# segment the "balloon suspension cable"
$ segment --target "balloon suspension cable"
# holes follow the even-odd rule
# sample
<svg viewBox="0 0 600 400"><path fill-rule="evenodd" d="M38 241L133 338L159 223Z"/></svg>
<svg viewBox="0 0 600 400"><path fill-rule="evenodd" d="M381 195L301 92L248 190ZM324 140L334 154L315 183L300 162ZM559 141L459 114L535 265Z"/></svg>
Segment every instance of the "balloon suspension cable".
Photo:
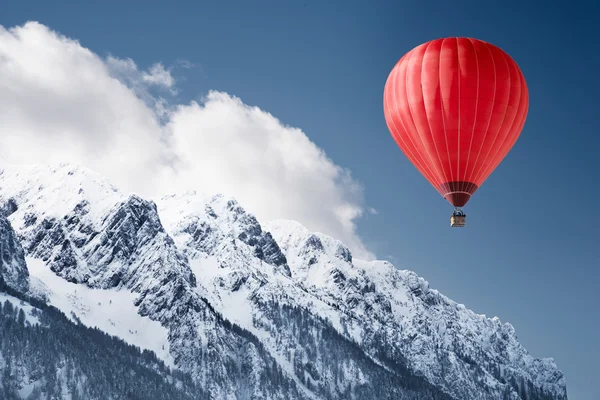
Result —
<svg viewBox="0 0 600 400"><path fill-rule="evenodd" d="M453 215L456 216L464 216L466 215L462 209L461 207L454 207Z"/></svg>

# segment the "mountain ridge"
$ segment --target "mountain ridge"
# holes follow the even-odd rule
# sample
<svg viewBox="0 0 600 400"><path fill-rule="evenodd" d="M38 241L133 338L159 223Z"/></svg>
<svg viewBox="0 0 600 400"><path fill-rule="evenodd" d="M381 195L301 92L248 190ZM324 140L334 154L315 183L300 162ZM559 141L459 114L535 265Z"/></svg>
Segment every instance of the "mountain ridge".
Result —
<svg viewBox="0 0 600 400"><path fill-rule="evenodd" d="M235 200L220 195L206 196L193 192L148 201L134 194L123 194L102 177L84 168L63 164L56 167L40 166L0 169L0 205L13 225L29 259L36 259L66 281L98 290L125 290L135 294L134 306L140 316L156 321L168 331L169 351L175 365L192 374L209 394L223 398L345 398L350 395L365 398L408 398L444 398L567 399L564 377L552 359L535 359L519 344L512 325L474 313L431 288L425 280L413 272L398 270L386 261L358 261L344 244L323 234L312 233L294 221L272 221L262 225ZM206 374L207 365L214 371L214 382ZM347 349L331 356L331 347Z"/></svg>

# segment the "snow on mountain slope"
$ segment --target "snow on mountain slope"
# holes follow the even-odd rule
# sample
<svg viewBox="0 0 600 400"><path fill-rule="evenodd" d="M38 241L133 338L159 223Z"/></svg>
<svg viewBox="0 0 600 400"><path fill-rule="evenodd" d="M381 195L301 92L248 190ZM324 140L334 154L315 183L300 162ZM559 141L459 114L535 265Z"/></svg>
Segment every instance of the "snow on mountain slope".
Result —
<svg viewBox="0 0 600 400"><path fill-rule="evenodd" d="M404 292L412 298L411 311L403 332L405 337L420 337L407 343L406 350L408 354L417 354L426 350L430 350L436 346L452 354L459 362L478 365L485 372L487 380L491 378L501 383L509 383L521 397L548 396L552 398L566 398L565 379L552 358L537 359L531 356L518 341L514 328L508 323L503 323L496 317L490 318L477 314L430 288L428 282L411 271L400 271L387 262L366 262L356 260L356 266L363 268L380 289L395 304L400 305L403 301L398 299L398 292ZM444 372L436 369L429 363L419 365L415 363L420 370L429 371L433 379L439 380ZM441 362L439 356L434 362ZM425 331L428 336L422 336Z"/></svg>
<svg viewBox="0 0 600 400"><path fill-rule="evenodd" d="M38 316L39 309L38 309L23 301L13 296L0 292L0 305L4 305L7 301L11 303L13 307L18 310L22 309L24 311L25 319L26 323L32 326L40 324Z"/></svg>
<svg viewBox="0 0 600 400"><path fill-rule="evenodd" d="M92 225L100 220L99 216L103 214L121 200L125 198L119 191L104 178L98 174L85 168L68 164L60 164L56 166L40 165L13 165L0 167L0 195L7 202L13 204L13 211L16 215L12 218L14 229L19 230L31 223L31 219L26 217L33 212L38 217L61 218L77 207L82 207L91 199L94 203L93 209L89 210L84 220Z"/></svg>
<svg viewBox="0 0 600 400"><path fill-rule="evenodd" d="M233 199L194 193L166 196L153 202L122 193L91 171L68 165L53 167L6 167L0 170L0 208L12 224L29 260L32 278L31 292L44 297L70 315L71 311L86 324L94 324L141 347L153 349L176 367L191 373L204 390L218 399L379 399L383 398L426 399L567 399L564 378L551 359L535 360L519 345L511 325L477 315L429 288L427 282L410 271L399 271L389 263L355 260L346 246L329 236L310 232L295 221L277 221L262 225ZM165 350L159 342L166 336Z"/></svg>
<svg viewBox="0 0 600 400"><path fill-rule="evenodd" d="M388 317L391 310L390 305L375 288L374 282L369 279L365 270L354 267L352 253L343 243L324 234L310 232L297 221L279 221L265 223L265 229L271 232L283 249L288 259L294 280L316 296L331 304L335 304L343 310L351 310L353 318L369 318L375 310L376 315ZM360 341L360 336L355 338Z"/></svg>
<svg viewBox="0 0 600 400"><path fill-rule="evenodd" d="M182 195L176 195L166 196L157 201L159 205L161 218L170 232L177 233L176 237L196 243L195 249L220 254L224 252L220 246L226 246L225 239L234 238L247 245L250 252L243 257L235 260L227 259L231 267L238 265L246 265L251 256L256 257L279 273L289 276L290 274L285 257L269 233L263 231L255 217L245 212L235 200L226 198L221 195L209 197L193 192Z"/></svg>
<svg viewBox="0 0 600 400"><path fill-rule="evenodd" d="M362 390L366 398L384 398L393 395L413 396L413 392L409 384L389 387L393 379L399 379L401 374L391 376L364 354L358 356L340 354L335 357L322 357L319 363L311 361L315 354L328 352L334 346L352 346L352 342L339 333L345 324L339 319L347 317L337 311L336 306L310 295L292 279L285 257L269 233L265 232L256 219L250 215L234 200L219 195L212 197L192 193L168 196L156 201L164 225L181 249L189 256L192 268L200 285L208 290L208 298L213 306L227 318L257 336L283 368L295 378L298 385L328 398L344 398L349 395L357 396ZM301 337L291 328L295 323L311 325L315 330L325 329L332 335L328 341L307 332ZM432 389L430 398L444 398L441 394ZM339 255L348 257L349 253L342 248ZM348 366L343 371L337 370L340 363ZM422 383L423 391L429 390L427 383ZM420 379L407 374L404 378Z"/></svg>
<svg viewBox="0 0 600 400"><path fill-rule="evenodd" d="M28 257L27 263L31 278L32 290L38 293L43 293L49 304L59 309L68 317L89 327L96 327L107 333L118 337L130 344L152 351L170 367L174 366L173 360L169 351L168 330L158 322L146 317L141 316L134 305L135 295L127 290L105 289L95 289L64 280L51 271L42 260Z"/></svg>
<svg viewBox="0 0 600 400"><path fill-rule="evenodd" d="M510 396L507 398L549 398L566 399L565 379L552 359L534 359L518 342L513 327L509 324L503 324L496 318L489 319L474 313L430 288L427 282L413 272L398 270L388 262L352 260L341 243L324 235L311 233L294 221L274 221L265 225L285 252L294 278L316 296L338 302L341 311L355 317L351 319L364 327L353 328L361 332L360 343L374 355L380 343L387 343L386 354L403 354L411 367L459 398L468 398L469 394L486 390L493 396Z"/></svg>
<svg viewBox="0 0 600 400"><path fill-rule="evenodd" d="M28 257L40 261L57 276L71 283L106 292L88 291L76 300L84 303L98 296L104 297L105 305L116 292L128 291L138 314L157 322L168 330L168 345L173 362L179 368L195 377L206 391L216 398L237 399L241 393L258 393L259 397L301 399L306 398L250 333L232 326L219 315L202 294L205 290L197 285L186 255L181 252L163 228L154 203L132 195L125 196L91 171L68 165L55 167L6 167L0 171L0 206L7 212ZM60 295L50 293L45 296L70 312L75 306L70 298L64 301ZM138 341L149 346L156 346L152 335L137 338L125 335L125 339ZM109 321L101 316L104 308L89 309L104 327ZM269 249L257 243L258 249L265 252L264 257L277 265L277 259L269 259ZM265 376L273 376L274 382L264 381ZM43 296L44 291L36 287L34 291ZM126 301L124 294L119 300Z"/></svg>
<svg viewBox="0 0 600 400"><path fill-rule="evenodd" d="M27 167L0 170L0 201L11 202L16 205L9 218L27 255L44 260L55 273L69 281L99 288L117 288L126 287L139 295L136 301L141 308L163 307L165 304L151 304L161 298L156 291L177 291L179 287L196 284L185 258L162 227L154 204L133 195L125 196L93 172L85 169L68 165L62 165L53 169L41 166Z"/></svg>

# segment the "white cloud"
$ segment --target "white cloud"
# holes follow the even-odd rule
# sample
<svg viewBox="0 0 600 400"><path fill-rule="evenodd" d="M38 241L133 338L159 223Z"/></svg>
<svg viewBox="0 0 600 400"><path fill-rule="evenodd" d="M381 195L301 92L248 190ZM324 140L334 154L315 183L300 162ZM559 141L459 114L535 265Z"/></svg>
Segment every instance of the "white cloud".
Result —
<svg viewBox="0 0 600 400"><path fill-rule="evenodd" d="M83 165L102 173L120 187L148 196L156 196L172 191L195 190L232 195L246 208L263 221L280 218L296 219L310 229L332 235L348 244L358 257L372 258L357 234L355 220L363 214L362 190L347 171L336 165L299 129L286 126L263 110L245 105L240 99L221 92L210 92L202 102L178 105L152 94L152 86L174 91L176 81L162 64L155 64L147 71L140 71L132 59L101 58L75 41L60 35L37 23L30 23L8 30L0 28L0 157L12 162L41 163L71 162Z"/></svg>
<svg viewBox="0 0 600 400"><path fill-rule="evenodd" d="M195 67L195 64L186 59L178 59L180 60L176 60L176 64L179 66L183 68L188 69Z"/></svg>
<svg viewBox="0 0 600 400"><path fill-rule="evenodd" d="M56 163L66 161L85 165L119 181L122 185L142 190L136 177L157 173L160 165L156 162L164 157L164 147L159 140L162 130L154 112L132 89L111 75L108 63L74 41L58 35L36 22L9 30L0 29L0 157L11 161Z"/></svg>
<svg viewBox="0 0 600 400"><path fill-rule="evenodd" d="M171 75L170 71L166 70L162 64L157 63L150 67L149 71L142 73L142 78L145 82L159 86L161 86L168 89L172 89L175 83L175 79Z"/></svg>
<svg viewBox="0 0 600 400"><path fill-rule="evenodd" d="M166 70L162 64L158 63L151 66L148 71L140 71L135 63L132 59L121 59L109 56L104 61L111 76L123 83L129 88L135 92L138 97L142 99L150 106L156 107L159 103L163 103L164 99L158 97L153 93L152 89L157 88L166 90L170 94L176 94L175 85L175 78L171 75L170 71Z"/></svg>

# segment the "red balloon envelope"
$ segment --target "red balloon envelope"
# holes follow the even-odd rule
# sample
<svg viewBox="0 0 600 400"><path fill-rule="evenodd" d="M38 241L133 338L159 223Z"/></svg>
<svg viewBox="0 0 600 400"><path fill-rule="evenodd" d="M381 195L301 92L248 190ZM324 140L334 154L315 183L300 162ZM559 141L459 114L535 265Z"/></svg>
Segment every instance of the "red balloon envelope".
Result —
<svg viewBox="0 0 600 400"><path fill-rule="evenodd" d="M408 158L445 199L456 207L463 207L479 187L500 163L514 145L524 125L528 109L528 91L523 74L513 59L498 47L480 40L469 38L445 38L433 40L415 47L401 58L390 73L384 89L384 111L387 125L395 141Z"/></svg>

